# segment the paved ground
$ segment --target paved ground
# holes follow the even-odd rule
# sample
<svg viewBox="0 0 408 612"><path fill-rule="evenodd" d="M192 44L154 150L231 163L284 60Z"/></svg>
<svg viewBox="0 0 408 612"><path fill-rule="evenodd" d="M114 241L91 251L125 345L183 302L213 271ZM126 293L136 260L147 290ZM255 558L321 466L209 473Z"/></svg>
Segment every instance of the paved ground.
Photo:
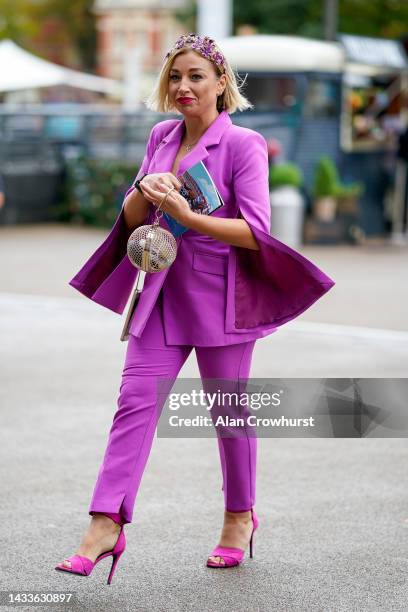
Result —
<svg viewBox="0 0 408 612"><path fill-rule="evenodd" d="M133 524L127 528L128 547L110 588L106 584L109 561L102 562L88 579L55 572L52 567L65 556L73 553L88 520L86 509L104 449L115 406L126 344L118 340L123 319L82 297L66 284L102 239L104 231L55 226L0 228L0 284L1 375L0 397L1 413L2 551L0 567L2 589L75 592L79 603L66 608L93 611L117 610L164 611L348 611L407 611L408 529L407 490L407 439L259 439L257 501L260 524L256 539L254 559L225 572L205 568L204 560L217 541L222 518L222 495L218 453L215 439L156 439L137 499ZM406 377L408 361L407 274L407 249L368 246L360 248L336 247L305 247L301 251L337 281L336 287L303 316L257 344L252 370L252 377ZM181 376L199 376L193 353L181 372Z"/></svg>

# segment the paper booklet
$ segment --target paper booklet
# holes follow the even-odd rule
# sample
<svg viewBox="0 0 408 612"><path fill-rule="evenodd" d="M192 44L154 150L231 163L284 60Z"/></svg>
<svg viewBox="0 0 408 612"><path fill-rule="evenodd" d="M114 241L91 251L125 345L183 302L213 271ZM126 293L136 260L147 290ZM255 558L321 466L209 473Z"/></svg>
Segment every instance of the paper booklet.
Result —
<svg viewBox="0 0 408 612"><path fill-rule="evenodd" d="M181 175L177 177L182 184L182 186L179 192L188 202L190 207L195 213L209 215L225 204L217 189L211 176L202 161L199 162L187 170ZM169 214L164 212L163 215L168 225L173 236L178 237L189 229L184 226L171 217Z"/></svg>

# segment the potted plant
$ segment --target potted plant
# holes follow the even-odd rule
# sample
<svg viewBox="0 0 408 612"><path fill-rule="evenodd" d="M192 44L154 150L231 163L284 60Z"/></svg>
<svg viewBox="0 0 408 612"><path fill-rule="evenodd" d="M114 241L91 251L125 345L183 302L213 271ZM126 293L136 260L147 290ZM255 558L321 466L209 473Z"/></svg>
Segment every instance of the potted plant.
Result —
<svg viewBox="0 0 408 612"><path fill-rule="evenodd" d="M338 209L339 214L352 215L356 215L358 211L358 200L359 196L363 193L363 185L359 182L349 184L339 185L337 193Z"/></svg>
<svg viewBox="0 0 408 612"><path fill-rule="evenodd" d="M303 180L303 175L301 170L296 164L289 162L286 162L271 166L269 177L271 212L271 234L283 242L291 246L298 246L302 241L304 209L304 200L300 190Z"/></svg>
<svg viewBox="0 0 408 612"><path fill-rule="evenodd" d="M359 182L348 184L343 184L338 186L337 201L338 213L343 225L344 239L349 242L354 243L362 242L364 240L365 234L364 230L360 227L359 220L358 199L364 190L363 184Z"/></svg>
<svg viewBox="0 0 408 612"><path fill-rule="evenodd" d="M315 170L312 189L313 201L313 216L318 220L328 222L335 220L337 205L337 199L339 183L337 170L333 161L328 156L324 156L318 160Z"/></svg>

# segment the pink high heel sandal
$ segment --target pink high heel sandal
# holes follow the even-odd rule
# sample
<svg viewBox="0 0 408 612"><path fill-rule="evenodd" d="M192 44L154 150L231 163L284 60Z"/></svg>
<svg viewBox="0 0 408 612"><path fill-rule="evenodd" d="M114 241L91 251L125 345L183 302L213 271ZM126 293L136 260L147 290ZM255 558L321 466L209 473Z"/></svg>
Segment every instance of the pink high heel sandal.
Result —
<svg viewBox="0 0 408 612"><path fill-rule="evenodd" d="M102 513L111 518L116 522L122 526L116 543L113 549L100 554L93 563L88 557L77 555L73 555L65 560L71 562L71 567L66 566L61 563L54 567L56 570L70 573L82 576L89 576L99 561L109 556L113 557L111 569L107 580L107 584L110 585L118 562L126 547L126 541L123 527L124 527L119 514L115 513Z"/></svg>
<svg viewBox="0 0 408 612"><path fill-rule="evenodd" d="M237 566L243 561L245 550L233 547L226 547L218 546L213 549L210 555L214 557L219 556L224 560L224 563L207 560L207 567L221 568L225 568ZM253 539L254 533L258 526L259 522L254 509L251 507L251 514L253 525L253 527L250 539L249 546L250 558L253 558Z"/></svg>

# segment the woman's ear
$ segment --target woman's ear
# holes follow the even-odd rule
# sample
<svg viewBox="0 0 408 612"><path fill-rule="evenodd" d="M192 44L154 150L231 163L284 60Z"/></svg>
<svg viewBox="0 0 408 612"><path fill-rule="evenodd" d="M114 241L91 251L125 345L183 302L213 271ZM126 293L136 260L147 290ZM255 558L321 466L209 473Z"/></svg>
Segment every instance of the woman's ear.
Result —
<svg viewBox="0 0 408 612"><path fill-rule="evenodd" d="M218 82L218 86L217 95L221 95L224 93L226 86L226 75L224 74L222 74L219 79Z"/></svg>

